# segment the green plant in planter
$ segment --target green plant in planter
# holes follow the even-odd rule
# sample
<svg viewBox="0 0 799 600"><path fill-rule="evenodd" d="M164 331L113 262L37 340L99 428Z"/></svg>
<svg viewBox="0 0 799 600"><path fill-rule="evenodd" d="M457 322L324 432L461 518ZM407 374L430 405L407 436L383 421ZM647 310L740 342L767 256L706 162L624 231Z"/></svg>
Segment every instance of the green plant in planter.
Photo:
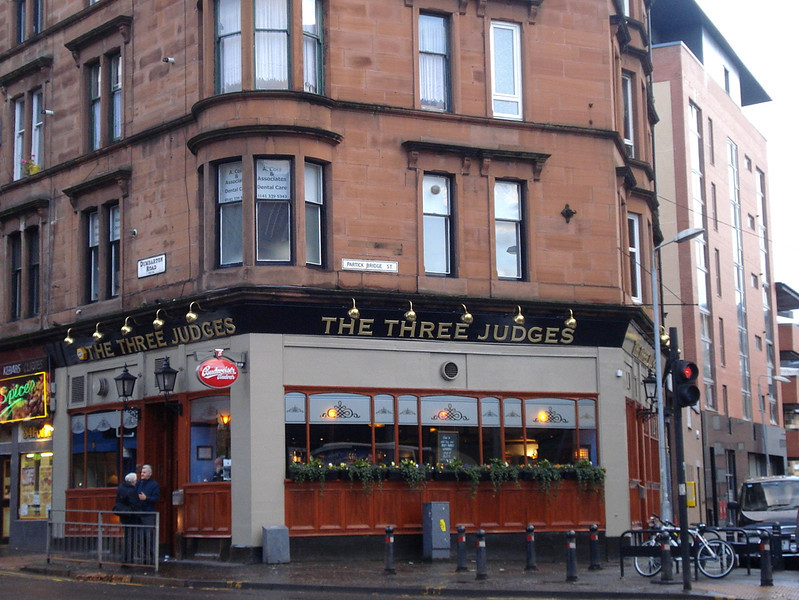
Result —
<svg viewBox="0 0 799 600"><path fill-rule="evenodd" d="M315 481L319 483L320 492L323 488L328 468L320 459L313 458L305 463L292 463L289 468L289 474L292 479L298 483L311 482Z"/></svg>
<svg viewBox="0 0 799 600"><path fill-rule="evenodd" d="M558 486L561 479L561 474L559 469L546 459L540 459L533 464L524 467L524 472L527 479L538 482L541 490L547 493L549 493L553 485Z"/></svg>
<svg viewBox="0 0 799 600"><path fill-rule="evenodd" d="M467 465L460 463L456 470L456 476L459 482L462 479L468 482L470 487L470 497L475 498L480 483L483 470L481 466L475 464Z"/></svg>
<svg viewBox="0 0 799 600"><path fill-rule="evenodd" d="M373 490L374 486L382 484L382 477L380 469L365 458L358 458L351 464L347 466L347 471L351 484L360 479L364 492L369 493Z"/></svg>
<svg viewBox="0 0 799 600"><path fill-rule="evenodd" d="M580 460L572 466L578 482L579 489L584 490L598 491L604 488L606 472L603 467L596 466L587 460Z"/></svg>
<svg viewBox="0 0 799 600"><path fill-rule="evenodd" d="M512 465L501 459L493 458L489 462L486 468L493 486L495 495L499 491L503 483L511 481L518 487L519 471L519 467Z"/></svg>
<svg viewBox="0 0 799 600"><path fill-rule="evenodd" d="M397 468L403 480L405 480L411 489L416 489L423 485L427 478L427 469L425 465L418 465L415 461L406 458L401 460Z"/></svg>

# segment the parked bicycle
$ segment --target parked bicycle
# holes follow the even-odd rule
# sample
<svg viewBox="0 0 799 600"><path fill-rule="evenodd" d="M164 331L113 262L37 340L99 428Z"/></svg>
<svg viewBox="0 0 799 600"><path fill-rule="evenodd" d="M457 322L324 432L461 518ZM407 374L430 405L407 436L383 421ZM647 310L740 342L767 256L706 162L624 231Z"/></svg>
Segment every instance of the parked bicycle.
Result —
<svg viewBox="0 0 799 600"><path fill-rule="evenodd" d="M695 556L698 569L707 577L716 579L726 577L736 565L736 553L732 546L724 540L716 537L712 537L713 533L700 523L698 527L688 529L691 540L691 555ZM658 515L652 515L652 528L658 526L666 531L675 562L681 561L679 528L670 522L663 522ZM646 577L652 577L661 571L662 566L660 556L646 557L641 556L634 559L634 567L639 574ZM641 544L645 546L657 546L658 542L655 535Z"/></svg>

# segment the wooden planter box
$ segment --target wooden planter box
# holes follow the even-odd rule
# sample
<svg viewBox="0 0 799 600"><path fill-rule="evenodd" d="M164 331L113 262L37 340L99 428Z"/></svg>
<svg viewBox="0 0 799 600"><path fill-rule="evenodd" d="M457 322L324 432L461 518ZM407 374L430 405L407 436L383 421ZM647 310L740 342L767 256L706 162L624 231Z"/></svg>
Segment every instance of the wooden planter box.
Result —
<svg viewBox="0 0 799 600"><path fill-rule="evenodd" d="M537 482L520 481L518 486L506 482L496 494L490 482L482 482L473 497L469 483L433 480L413 491L404 481L385 481L367 494L359 484L340 481L326 482L321 490L318 483L299 483L287 481L285 485L285 520L291 536L316 536L384 534L386 526L392 525L396 534L422 533L422 503L434 501L445 501L450 503L450 531L456 533L458 524L470 529L481 528L489 532L517 532L532 523L537 530L556 531L586 529L593 523L604 529L604 492L581 488L577 481L564 480L545 493Z"/></svg>

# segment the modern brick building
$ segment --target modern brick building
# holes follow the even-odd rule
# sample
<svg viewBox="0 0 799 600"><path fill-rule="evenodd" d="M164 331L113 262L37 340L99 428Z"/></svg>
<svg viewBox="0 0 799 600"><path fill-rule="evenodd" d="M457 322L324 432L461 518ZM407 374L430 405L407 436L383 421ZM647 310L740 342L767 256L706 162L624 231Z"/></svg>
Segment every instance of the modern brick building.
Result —
<svg viewBox="0 0 799 600"><path fill-rule="evenodd" d="M218 541L243 553L260 548L263 526L286 527L291 536L376 535L398 513L397 534L419 534L420 499L401 500L401 508L341 502L342 494L299 494L286 479L286 465L341 449L385 464L405 458L432 463L440 459L442 426L465 462L589 461L607 468L606 498L597 515L580 513L579 503L530 520L555 532L596 520L611 537L640 522L658 503L655 422L646 418L642 381L654 359L645 265L641 261L661 239L654 190L648 3L642 0L101 0L21 0L0 5L0 88L4 96L0 180L0 249L5 293L0 296L0 356L6 387L29 385L43 391L0 427L0 454L6 479L2 536L15 546L34 545L43 539L45 509L111 508L114 479L149 462L161 486L162 542L176 552ZM518 528L501 503L483 494L488 511L473 523L500 533ZM136 378L131 398L118 399L114 380L126 370ZM169 367L178 371L167 403L154 377ZM452 527L472 518L452 487ZM217 458L227 467L223 481L211 481ZM209 366L217 353L228 362Z"/></svg>
<svg viewBox="0 0 799 600"><path fill-rule="evenodd" d="M664 262L664 306L666 326L678 328L683 357L694 361L701 367L702 399L696 410L686 411L686 479L695 483L695 508L691 519L726 524L728 501L735 500L744 477L784 472L785 442L780 398L774 377L780 374L770 236L770 205L766 140L744 116L742 107L771 100L766 92L694 0L662 0L652 8L654 84L657 111L661 119L656 128L657 184L661 223L665 239L684 228L704 227L706 235L669 249L670 259Z"/></svg>

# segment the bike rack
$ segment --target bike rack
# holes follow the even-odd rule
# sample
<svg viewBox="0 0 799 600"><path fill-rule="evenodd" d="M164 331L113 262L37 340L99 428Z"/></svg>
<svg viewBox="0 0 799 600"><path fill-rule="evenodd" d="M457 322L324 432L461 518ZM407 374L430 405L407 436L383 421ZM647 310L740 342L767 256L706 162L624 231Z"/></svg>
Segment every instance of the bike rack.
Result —
<svg viewBox="0 0 799 600"><path fill-rule="evenodd" d="M661 553L660 547L656 545L652 546L642 546L642 543L659 533L660 529L631 529L623 532L619 539L620 576L624 578L624 559L630 557L659 557Z"/></svg>

